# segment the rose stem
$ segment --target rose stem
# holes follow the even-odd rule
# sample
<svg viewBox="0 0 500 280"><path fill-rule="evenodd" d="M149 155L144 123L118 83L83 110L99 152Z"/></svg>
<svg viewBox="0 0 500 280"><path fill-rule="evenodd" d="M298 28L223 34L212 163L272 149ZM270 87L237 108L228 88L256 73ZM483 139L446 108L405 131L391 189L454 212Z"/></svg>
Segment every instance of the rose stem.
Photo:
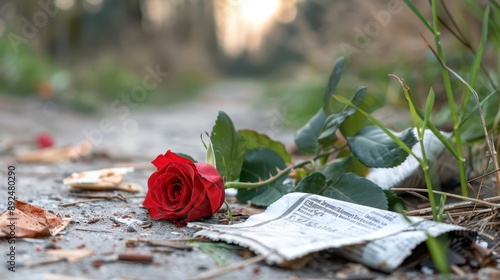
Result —
<svg viewBox="0 0 500 280"><path fill-rule="evenodd" d="M316 160L325 156L328 156L338 151L340 149L334 149L329 151L322 154L316 155L313 159L306 161L300 163L295 165L290 166L280 171L274 176L266 180L258 182L225 182L225 188L248 189L263 187L275 182L284 176L288 174L291 170L295 169L300 168L309 164L313 164Z"/></svg>

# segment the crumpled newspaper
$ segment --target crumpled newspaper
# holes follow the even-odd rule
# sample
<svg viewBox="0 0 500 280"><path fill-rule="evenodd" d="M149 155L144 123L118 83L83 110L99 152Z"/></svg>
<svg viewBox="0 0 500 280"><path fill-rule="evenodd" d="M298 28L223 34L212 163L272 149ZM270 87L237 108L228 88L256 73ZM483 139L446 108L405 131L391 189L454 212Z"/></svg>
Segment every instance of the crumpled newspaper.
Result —
<svg viewBox="0 0 500 280"><path fill-rule="evenodd" d="M279 265L296 260L318 251L332 249L350 259L359 262L376 269L389 272L399 267L418 245L423 244L429 236L435 237L445 234L449 235L450 248L460 254L466 254L466 249L472 245L477 237L477 233L456 225L435 222L416 217L410 217L406 218L401 214L346 202L317 195L302 193L292 193L284 196L267 208L265 212L252 216L245 222L233 225L218 225L199 223L188 223L188 227L202 229L194 235L218 241L223 241L240 245L248 248L258 254L265 256L266 263Z"/></svg>

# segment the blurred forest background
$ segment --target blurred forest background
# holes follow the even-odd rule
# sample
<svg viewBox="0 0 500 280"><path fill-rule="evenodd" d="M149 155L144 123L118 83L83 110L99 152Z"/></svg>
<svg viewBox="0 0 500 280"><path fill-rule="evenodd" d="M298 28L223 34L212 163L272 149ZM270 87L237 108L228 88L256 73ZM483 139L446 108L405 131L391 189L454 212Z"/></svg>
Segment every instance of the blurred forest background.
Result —
<svg viewBox="0 0 500 280"><path fill-rule="evenodd" d="M432 42L432 37L401 0L371 1L309 0L50 0L31 1L25 0L0 0L0 93L10 95L55 100L58 104L82 111L96 112L124 93L130 92L148 74L147 67L169 73L144 103L150 106L166 106L192 99L212 84L228 81L253 83L263 88L266 104L286 103L289 111L300 117L293 120L299 125L316 111L321 102L328 75L337 57L346 54L349 62L338 91L346 90L346 95L350 96L357 85L368 86L368 103L375 107L405 105L400 86L386 75L392 73L404 78L423 101L432 86L442 106L446 106L439 64L427 48L419 33ZM476 47L480 40L482 10L488 1L448 1L447 5L462 33ZM442 38L450 66L458 71L469 68L474 55L447 32ZM497 66L496 50L494 46L486 48L485 61L487 67ZM427 17L430 13L430 5L425 1L415 1ZM443 17L444 21L450 23L450 18Z"/></svg>

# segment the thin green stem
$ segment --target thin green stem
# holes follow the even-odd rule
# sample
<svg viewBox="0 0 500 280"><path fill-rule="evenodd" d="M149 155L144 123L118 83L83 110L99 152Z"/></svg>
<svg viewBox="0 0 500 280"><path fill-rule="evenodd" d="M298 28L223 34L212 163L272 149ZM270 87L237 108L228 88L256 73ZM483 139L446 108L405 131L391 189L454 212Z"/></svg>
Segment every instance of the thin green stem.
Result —
<svg viewBox="0 0 500 280"><path fill-rule="evenodd" d="M428 192L428 196L432 211L433 216L433 220L437 221L437 211L435 199L433 192L432 181L429 172L429 167L427 166L422 166L423 171L425 180L427 187ZM421 150L424 151L424 149Z"/></svg>
<svg viewBox="0 0 500 280"><path fill-rule="evenodd" d="M458 156L458 161L461 187L461 191L463 196L468 196L468 191L466 183L467 181L466 177L465 160L463 156L460 124L460 120L457 111L455 100L453 93L449 72L446 68L442 67L442 73L444 85L453 122L454 133L454 137L457 147L456 151ZM433 28L434 32L433 32L435 43L436 48L439 59L446 65L446 60L441 44L440 39L439 24L437 6L436 0L432 0Z"/></svg>
<svg viewBox="0 0 500 280"><path fill-rule="evenodd" d="M460 158L452 144L449 140L449 139L442 135L442 134L436 126L430 122L428 122L426 126L426 127L430 129L433 133L440 141L453 155L458 161ZM406 84L404 80L393 74L389 74L390 77L395 79L400 83L403 88L404 91L407 92L411 103L416 104L410 89ZM415 106L414 105L415 111L422 120L426 119L425 118L424 113ZM425 37L421 37L424 39L425 41Z"/></svg>
<svg viewBox="0 0 500 280"><path fill-rule="evenodd" d="M442 236L434 237L430 235L430 234L426 232L427 237L426 244L432 259L440 272L445 275L443 279L448 279L449 272L450 268L448 262L448 248L443 245L448 243L447 236Z"/></svg>
<svg viewBox="0 0 500 280"><path fill-rule="evenodd" d="M433 189L431 177L429 171L429 166L426 154L424 139L425 131L421 128L417 128L417 130L419 141L420 147L422 154L422 158L419 162L423 171L424 177L426 184L428 192L428 196L432 211L433 217L433 218L436 222L437 218L437 212L435 198L433 194Z"/></svg>
<svg viewBox="0 0 500 280"><path fill-rule="evenodd" d="M258 182L226 182L225 184L225 188L247 189L263 187L268 185L277 181L281 178L285 176L292 170L297 167L295 166L290 166L280 171L274 176L273 176L266 180ZM311 163L307 161L306 161L305 163Z"/></svg>
<svg viewBox="0 0 500 280"><path fill-rule="evenodd" d="M354 108L364 116L375 125L381 129L383 131L400 147L406 152L415 158L419 163L421 165L422 163L420 158L416 156L414 152L402 141L395 135L386 127L379 121L375 118L362 109L353 104L352 102L344 97L339 95L334 95L334 98L338 100L338 101L348 105Z"/></svg>

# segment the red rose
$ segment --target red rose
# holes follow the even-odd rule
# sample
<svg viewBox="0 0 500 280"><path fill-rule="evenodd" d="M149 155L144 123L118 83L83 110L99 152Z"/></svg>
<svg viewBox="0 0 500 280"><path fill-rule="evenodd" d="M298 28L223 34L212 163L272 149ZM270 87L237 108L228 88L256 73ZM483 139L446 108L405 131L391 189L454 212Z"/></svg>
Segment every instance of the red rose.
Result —
<svg viewBox="0 0 500 280"><path fill-rule="evenodd" d="M179 227L185 226L189 220L190 221L205 217L212 216L221 206L225 198L225 194L223 181L219 173L213 166L206 163L194 163L188 159L179 156L169 150L165 155L160 155L152 162L158 169L149 177L148 184L148 190L143 205L148 211L151 217L156 220L164 219L171 221Z"/></svg>

